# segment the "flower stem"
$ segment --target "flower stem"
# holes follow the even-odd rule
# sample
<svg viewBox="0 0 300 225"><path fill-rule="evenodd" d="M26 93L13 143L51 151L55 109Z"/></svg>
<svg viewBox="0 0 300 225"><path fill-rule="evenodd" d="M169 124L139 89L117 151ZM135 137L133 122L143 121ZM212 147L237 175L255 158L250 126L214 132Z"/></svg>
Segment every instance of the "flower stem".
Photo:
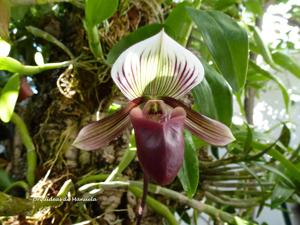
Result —
<svg viewBox="0 0 300 225"><path fill-rule="evenodd" d="M148 192L149 177L145 172L144 174L143 189L142 200L141 198L141 203L138 210L137 219L136 225L140 225L142 220L144 209L145 205Z"/></svg>
<svg viewBox="0 0 300 225"><path fill-rule="evenodd" d="M158 214L162 215L167 221L169 225L178 225L178 223L175 217L168 207L148 195L146 199L147 206L148 206L154 211ZM141 189L137 187L132 186L128 186L128 188L136 197L141 198L143 193Z"/></svg>

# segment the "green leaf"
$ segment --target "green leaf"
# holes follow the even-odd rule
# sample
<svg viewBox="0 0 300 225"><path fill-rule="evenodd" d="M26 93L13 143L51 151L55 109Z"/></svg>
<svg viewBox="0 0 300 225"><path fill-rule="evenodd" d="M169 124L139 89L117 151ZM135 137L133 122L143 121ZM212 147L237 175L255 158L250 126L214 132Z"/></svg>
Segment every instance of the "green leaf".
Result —
<svg viewBox="0 0 300 225"><path fill-rule="evenodd" d="M250 29L253 33L253 37L256 44L256 49L257 53L261 54L266 63L268 63L272 68L277 69L277 67L273 60L271 53L268 46L266 45L261 36L261 34L258 28L254 26L249 26Z"/></svg>
<svg viewBox="0 0 300 225"><path fill-rule="evenodd" d="M186 45L188 40L189 34L192 28L192 21L187 12L186 7L189 6L197 8L201 6L200 5L201 1L197 0L192 3L187 2L183 2L176 5L176 6L170 13L164 23L164 26L168 34L172 37L179 43L182 45ZM180 20L177 19L180 18Z"/></svg>
<svg viewBox="0 0 300 225"><path fill-rule="evenodd" d="M233 107L232 94L231 89L225 79L215 70L210 66L205 63L204 60L201 60L204 66L205 72L205 79L198 85L194 88L192 92L195 99L195 106L198 111L203 114L214 119L216 119L229 126L231 123L233 112Z"/></svg>
<svg viewBox="0 0 300 225"><path fill-rule="evenodd" d="M114 62L122 52L132 45L138 42L148 38L159 32L163 27L161 24L150 24L152 25L147 25L138 29L127 36L121 39L117 44L112 47L107 57L107 63L109 64L113 64Z"/></svg>
<svg viewBox="0 0 300 225"><path fill-rule="evenodd" d="M196 24L198 29L202 34L203 39L209 50L218 68L236 93L243 88L245 83L248 61L248 37L246 31L239 26L237 22L222 12L216 11L205 11L188 8L189 14Z"/></svg>
<svg viewBox="0 0 300 225"><path fill-rule="evenodd" d="M5 85L1 92L0 99L0 119L4 122L9 122L14 111L15 105L16 104L19 92L20 84L20 79L18 74L16 74L12 76Z"/></svg>
<svg viewBox="0 0 300 225"><path fill-rule="evenodd" d="M239 0L219 0L215 3L214 7L216 10L220 10L221 11L235 4L237 4L241 1Z"/></svg>
<svg viewBox="0 0 300 225"><path fill-rule="evenodd" d="M246 0L244 3L247 10L251 12L256 15L261 16L262 16L264 12L263 7L263 2L262 4L261 0Z"/></svg>
<svg viewBox="0 0 300 225"><path fill-rule="evenodd" d="M286 175L292 180L300 184L300 169L295 165L281 153L278 150L272 149L268 151L268 154L274 158L275 159L279 161L282 166L282 167L286 169Z"/></svg>
<svg viewBox="0 0 300 225"><path fill-rule="evenodd" d="M1 169L0 170L0 190L3 190L10 186L12 183L12 181L10 177L6 171Z"/></svg>
<svg viewBox="0 0 300 225"><path fill-rule="evenodd" d="M299 78L300 78L300 64L293 59L293 58L286 54L282 52L276 51L278 52L273 53L272 56L276 64L277 64L283 68L287 70L294 75Z"/></svg>
<svg viewBox="0 0 300 225"><path fill-rule="evenodd" d="M235 216L234 219L236 225L254 225L256 224L249 221L247 221L239 217Z"/></svg>
<svg viewBox="0 0 300 225"><path fill-rule="evenodd" d="M178 177L183 187L183 188L189 197L192 198L195 193L196 193L199 181L199 163L195 146L193 142L192 136L189 132L185 132L185 148L183 165L178 174Z"/></svg>
<svg viewBox="0 0 300 225"><path fill-rule="evenodd" d="M285 187L281 186L283 185L277 184L273 190L271 198L271 208L275 208L279 206L287 200L294 194L295 190L290 188Z"/></svg>
<svg viewBox="0 0 300 225"><path fill-rule="evenodd" d="M283 125L279 139L280 142L286 147L288 147L290 142L291 137L291 133L290 129L285 125L287 124L283 124Z"/></svg>
<svg viewBox="0 0 300 225"><path fill-rule="evenodd" d="M4 70L12 72L22 72L23 70L23 65L18 61L10 57L0 57L0 70Z"/></svg>
<svg viewBox="0 0 300 225"><path fill-rule="evenodd" d="M271 172L276 175L277 175L278 179L279 178L287 185L291 188L295 188L295 185L293 181L287 176L278 169L272 166L260 164L259 163L255 163L256 165L261 167Z"/></svg>
<svg viewBox="0 0 300 225"><path fill-rule="evenodd" d="M269 79L274 81L278 86L282 94L286 109L288 112L289 106L289 104L290 100L288 92L282 81L277 77L273 75L269 72L263 69L255 63L253 61L249 60L249 67L251 67L252 71L254 71Z"/></svg>
<svg viewBox="0 0 300 225"><path fill-rule="evenodd" d="M192 93L195 100L195 103L194 103L196 111L209 117L213 119L217 119L217 114L215 105L211 88L206 79L207 73L206 74L206 75L202 82L195 87L193 88Z"/></svg>
<svg viewBox="0 0 300 225"><path fill-rule="evenodd" d="M116 12L118 5L118 0L86 0L85 7L85 19L88 26L94 26L100 23L104 20L109 18L110 17Z"/></svg>

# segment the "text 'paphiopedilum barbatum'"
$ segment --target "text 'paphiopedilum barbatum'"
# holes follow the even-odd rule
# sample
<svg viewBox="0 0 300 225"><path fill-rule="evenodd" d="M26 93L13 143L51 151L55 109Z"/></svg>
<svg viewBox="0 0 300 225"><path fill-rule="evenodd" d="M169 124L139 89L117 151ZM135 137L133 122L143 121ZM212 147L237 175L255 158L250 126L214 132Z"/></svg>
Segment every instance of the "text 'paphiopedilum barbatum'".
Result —
<svg viewBox="0 0 300 225"><path fill-rule="evenodd" d="M170 184L176 176L183 162L184 145L183 130L186 128L201 139L212 145L223 146L234 140L232 133L228 127L219 122L206 117L192 110L178 100L186 94L204 78L204 70L200 61L193 53L181 46L163 31L130 47L121 54L112 67L111 74L115 83L121 91L129 100L127 107L99 121L91 123L82 129L73 144L80 149L93 150L103 147L119 135L132 124L135 132L138 158L145 174L160 185Z"/></svg>

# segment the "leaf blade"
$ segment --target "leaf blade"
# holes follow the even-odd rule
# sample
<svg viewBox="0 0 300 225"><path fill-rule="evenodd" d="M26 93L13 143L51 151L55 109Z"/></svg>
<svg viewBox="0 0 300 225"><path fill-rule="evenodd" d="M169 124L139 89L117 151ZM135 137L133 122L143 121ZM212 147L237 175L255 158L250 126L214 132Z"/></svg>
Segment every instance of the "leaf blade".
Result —
<svg viewBox="0 0 300 225"><path fill-rule="evenodd" d="M138 42L148 38L159 32L163 27L161 24L150 24L152 25L147 25L138 29L121 39L117 44L113 46L107 56L107 63L111 65L112 65L121 53L132 45Z"/></svg>
<svg viewBox="0 0 300 225"><path fill-rule="evenodd" d="M300 78L300 67L299 63L296 62L293 58L286 54L282 52L276 51L278 52L273 53L272 56L276 64L277 64L283 68L287 70L297 77L298 78Z"/></svg>
<svg viewBox="0 0 300 225"><path fill-rule="evenodd" d="M20 78L18 74L12 75L5 85L1 92L0 99L0 119L5 123L9 122L12 116L18 97L20 85Z"/></svg>
<svg viewBox="0 0 300 225"><path fill-rule="evenodd" d="M104 20L109 18L110 17L116 12L118 5L118 0L109 0L111 1L103 0L87 0L85 4L85 13L86 23L90 26L94 26L100 23Z"/></svg>
<svg viewBox="0 0 300 225"><path fill-rule="evenodd" d="M195 99L195 104L197 111L211 118L216 119L229 126L230 126L233 113L233 104L232 93L231 89L226 81L219 73L206 63L202 60L203 65L205 70L205 80L204 80L192 90L193 95Z"/></svg>
<svg viewBox="0 0 300 225"><path fill-rule="evenodd" d="M192 198L194 195L196 193L199 181L199 163L197 155L196 147L195 146L191 135L188 131L184 133L185 139L185 146L184 159L183 164L178 174L178 177L181 183L183 188L189 197Z"/></svg>
<svg viewBox="0 0 300 225"><path fill-rule="evenodd" d="M248 37L246 31L239 26L235 21L228 16L218 11L204 11L187 8L189 14L197 26L213 58L222 74L231 86L235 93L242 89L245 84L248 61Z"/></svg>

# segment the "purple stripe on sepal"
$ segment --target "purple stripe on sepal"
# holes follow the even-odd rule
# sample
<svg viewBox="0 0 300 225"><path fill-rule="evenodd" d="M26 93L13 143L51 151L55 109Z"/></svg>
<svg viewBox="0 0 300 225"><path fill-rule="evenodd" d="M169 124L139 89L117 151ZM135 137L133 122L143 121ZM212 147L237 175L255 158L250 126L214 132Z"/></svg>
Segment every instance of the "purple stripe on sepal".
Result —
<svg viewBox="0 0 300 225"><path fill-rule="evenodd" d="M138 98L129 102L126 108L122 109L107 117L98 121L90 123L81 129L73 144L77 148L85 150L95 150L108 145L110 141L119 136L124 130L130 126L129 113L133 108L145 102L146 98Z"/></svg>

